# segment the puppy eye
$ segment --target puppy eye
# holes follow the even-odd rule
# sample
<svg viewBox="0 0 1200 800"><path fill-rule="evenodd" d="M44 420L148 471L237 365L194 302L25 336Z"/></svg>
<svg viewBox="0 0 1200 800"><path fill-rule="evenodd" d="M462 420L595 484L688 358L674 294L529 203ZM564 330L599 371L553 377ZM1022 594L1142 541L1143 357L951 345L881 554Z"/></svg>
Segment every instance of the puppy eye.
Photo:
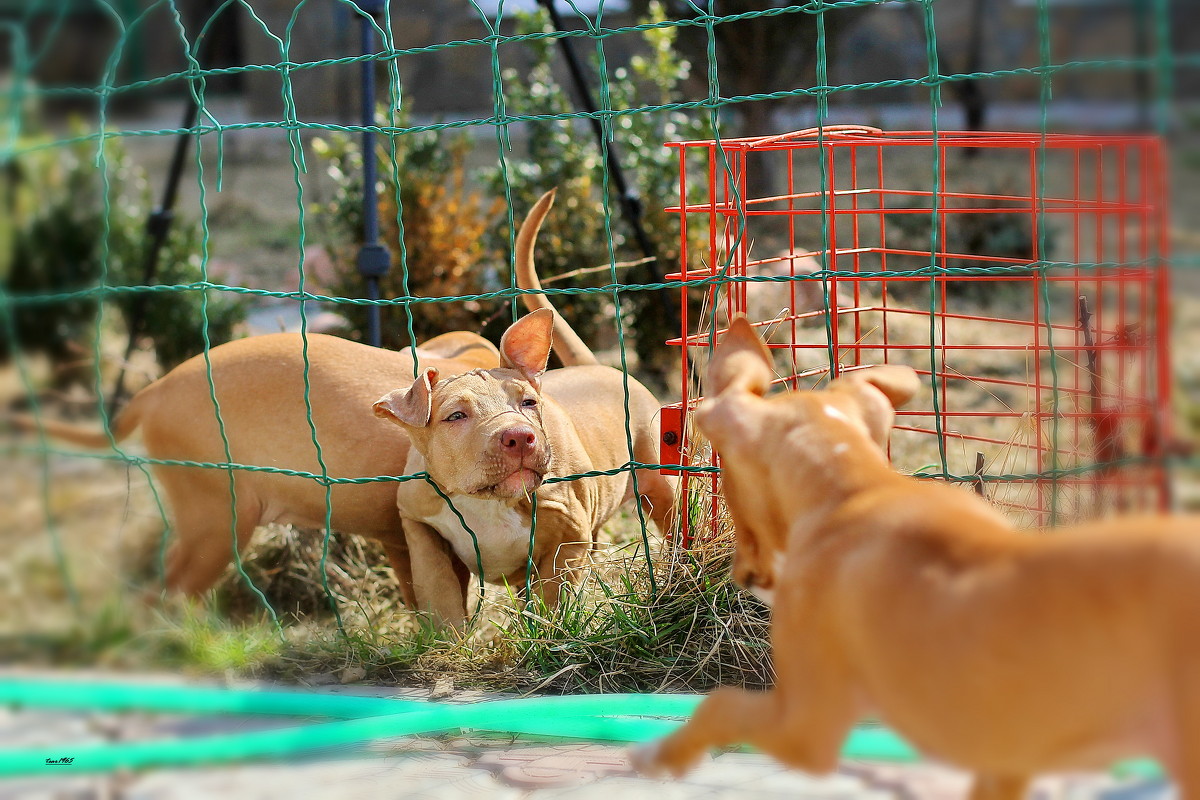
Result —
<svg viewBox="0 0 1200 800"><path fill-rule="evenodd" d="M538 401L534 398L526 398L522 400L521 405L522 407L531 408L538 406Z"/></svg>
<svg viewBox="0 0 1200 800"><path fill-rule="evenodd" d="M461 411L455 411L443 420L449 422L451 422L466 419L467 415Z"/></svg>

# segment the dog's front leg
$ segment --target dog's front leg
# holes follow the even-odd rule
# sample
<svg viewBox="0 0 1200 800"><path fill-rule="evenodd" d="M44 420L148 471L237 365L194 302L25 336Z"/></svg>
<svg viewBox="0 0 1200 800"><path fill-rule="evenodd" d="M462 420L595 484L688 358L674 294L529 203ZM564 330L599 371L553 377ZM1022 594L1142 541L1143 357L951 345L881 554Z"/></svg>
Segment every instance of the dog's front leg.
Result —
<svg viewBox="0 0 1200 800"><path fill-rule="evenodd" d="M412 581L417 610L429 614L436 624L462 631L466 620L466 597L469 574L452 550L448 542L432 527L416 520L404 519L403 524L411 566Z"/></svg>
<svg viewBox="0 0 1200 800"><path fill-rule="evenodd" d="M1025 795L1029 780L1027 776L1004 776L977 774L974 779L969 796L969 800L1021 800Z"/></svg>
<svg viewBox="0 0 1200 800"><path fill-rule="evenodd" d="M721 688L711 693L700 705L690 720L670 736L636 749L633 755L634 766L650 775L669 774L679 777L697 763L709 750L739 744L747 744L789 766L818 774L830 772L836 767L842 743L853 723L853 710L835 695L809 695L803 707L790 703L778 690L759 692L730 688Z"/></svg>
<svg viewBox="0 0 1200 800"><path fill-rule="evenodd" d="M530 577L531 588L536 596L540 598L548 609L555 609L559 604L564 585L568 583L574 585L578 583L582 568L587 560L589 548L586 544L576 542L562 544L551 553L545 555L535 563L534 573ZM528 602L530 598L526 596L525 588L522 584L520 591L521 601Z"/></svg>
<svg viewBox="0 0 1200 800"><path fill-rule="evenodd" d="M382 540L384 551L393 569L400 591L403 602L410 610L417 610L418 606L413 587L412 567L408 547L402 529L394 540Z"/></svg>
<svg viewBox="0 0 1200 800"><path fill-rule="evenodd" d="M779 729L776 721L778 701L775 691L755 692L731 688L720 688L709 694L686 723L672 734L660 740L643 745L633 751L632 760L635 767L643 773L656 776L665 774L680 777L697 763L712 749L726 747L736 743L748 743L755 735L755 729L762 726L770 730Z"/></svg>

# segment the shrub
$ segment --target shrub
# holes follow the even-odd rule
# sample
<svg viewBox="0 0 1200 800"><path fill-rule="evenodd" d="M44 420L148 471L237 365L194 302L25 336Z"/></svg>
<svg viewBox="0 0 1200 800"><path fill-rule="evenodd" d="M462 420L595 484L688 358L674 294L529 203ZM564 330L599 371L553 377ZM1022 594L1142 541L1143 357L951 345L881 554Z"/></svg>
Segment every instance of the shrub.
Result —
<svg viewBox="0 0 1200 800"><path fill-rule="evenodd" d="M381 143L375 150L381 243L389 250L392 268L380 281L381 298L405 296L404 265L407 269L408 294L421 297L450 297L500 289L495 267L499 260L485 233L499 208L499 200L488 203L466 185L465 159L471 143L465 135L450 139L430 130L396 137L394 160L391 142ZM335 278L327 290L339 296L364 297L364 280L357 271L356 259L363 240L362 191L362 151L357 141L344 133L314 140L313 149L334 184L329 200L316 204L316 222L323 226L335 260ZM478 330L485 312L484 304L473 301L410 304L414 332L418 340L451 330ZM408 346L407 319L403 306L384 306L381 310L383 345L393 348ZM344 307L355 333L366 329L367 307L354 305ZM403 255L397 209L398 197L403 210Z"/></svg>
<svg viewBox="0 0 1200 800"><path fill-rule="evenodd" d="M495 195L503 196L507 184L519 219L543 191L557 187L556 205L539 238L538 267L542 279L610 263L609 234L605 224L603 155L586 121L565 119L530 123L524 158L513 157L506 170L495 169L486 177ZM678 166L662 146L669 140L707 138L712 134L704 112L654 111L613 117L613 135L628 183L641 200L643 225L655 255L658 275L671 273L679 262L679 219L663 210L678 201ZM691 68L674 50L675 29L669 27L641 31L645 53L631 57L629 64L612 70L608 83L612 109L620 110L675 102ZM679 333L666 309L677 306L676 289L667 296L654 290L624 294L624 333L631 334L643 373L661 379L679 356L662 343ZM528 41L533 63L529 68L504 72L506 110L513 114L567 114L575 111L571 91L559 85L553 75L556 41L544 39ZM555 295L555 305L587 341L596 341L604 320L612 319L611 294ZM628 221L623 217L615 186L609 186L612 257L619 263L637 262L643 256ZM601 286L610 284L612 274L604 269L554 283L555 288ZM655 282L655 265L640 263L617 275L621 283L633 285ZM551 30L547 13L542 10L520 17L521 33ZM498 248L507 249L509 238L506 218L494 226ZM647 22L661 22L666 18L660 5L652 2ZM593 57L593 71L600 69Z"/></svg>
<svg viewBox="0 0 1200 800"><path fill-rule="evenodd" d="M142 284L150 190L145 171L133 163L117 138L104 141L104 171L95 168L96 145L79 135L77 141L55 148L31 149L5 166L10 180L4 202L10 221L6 231L10 246L0 249L0 279L14 297L65 293L97 286L102 278L111 286L134 286ZM0 326L0 359L8 357L14 347L46 354L56 366L56 384L61 387L75 382L91 385L92 366L80 355L95 348L95 324L101 301L94 296L15 306L10 325ZM204 348L202 296L198 290L156 292L145 299L142 332L152 343L161 366L167 370ZM196 221L177 219L160 255L157 281L161 284L190 284L200 279L200 228ZM227 341L243 315L242 303L210 291L207 312L211 342ZM127 324L136 300L133 293L116 294L113 306Z"/></svg>

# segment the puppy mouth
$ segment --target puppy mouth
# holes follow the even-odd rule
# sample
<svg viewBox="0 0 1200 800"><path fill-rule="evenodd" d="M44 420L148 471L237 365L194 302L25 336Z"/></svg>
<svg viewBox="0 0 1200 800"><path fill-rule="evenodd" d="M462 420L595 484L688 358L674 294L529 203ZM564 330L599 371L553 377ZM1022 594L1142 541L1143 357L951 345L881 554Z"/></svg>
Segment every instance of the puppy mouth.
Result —
<svg viewBox="0 0 1200 800"><path fill-rule="evenodd" d="M475 490L472 494L480 496L490 496L506 498L517 498L531 494L544 483L544 473L538 471L531 468L522 466L512 472L496 483Z"/></svg>

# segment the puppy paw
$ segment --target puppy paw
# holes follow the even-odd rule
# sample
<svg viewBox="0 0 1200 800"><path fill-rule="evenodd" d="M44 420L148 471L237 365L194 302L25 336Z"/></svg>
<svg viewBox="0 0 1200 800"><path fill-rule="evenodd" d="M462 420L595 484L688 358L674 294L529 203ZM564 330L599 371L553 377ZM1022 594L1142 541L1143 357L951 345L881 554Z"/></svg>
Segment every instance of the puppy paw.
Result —
<svg viewBox="0 0 1200 800"><path fill-rule="evenodd" d="M659 778L667 775L666 769L660 762L661 740L654 740L630 747L627 753L630 763L634 770L647 777Z"/></svg>
<svg viewBox="0 0 1200 800"><path fill-rule="evenodd" d="M681 777L698 762L700 758L689 758L671 748L669 739L660 739L641 744L630 748L629 759L633 768L642 775L653 778Z"/></svg>

